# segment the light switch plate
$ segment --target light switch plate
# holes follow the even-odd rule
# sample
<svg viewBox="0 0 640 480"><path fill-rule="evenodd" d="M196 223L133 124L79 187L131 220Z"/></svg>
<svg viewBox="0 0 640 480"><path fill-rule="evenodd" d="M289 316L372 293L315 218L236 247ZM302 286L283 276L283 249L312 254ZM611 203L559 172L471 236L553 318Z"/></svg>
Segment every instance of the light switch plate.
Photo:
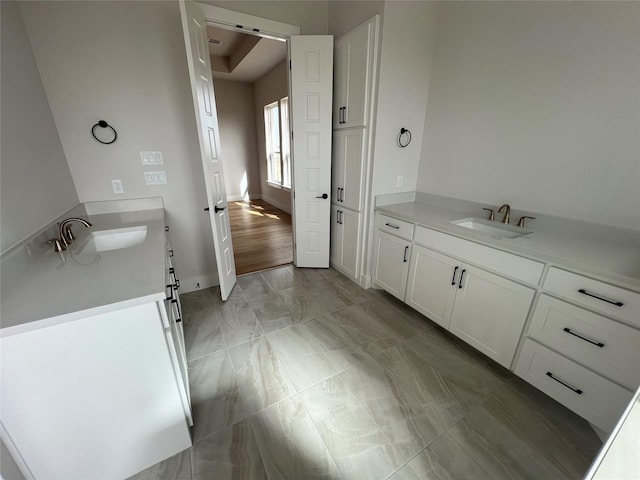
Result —
<svg viewBox="0 0 640 480"><path fill-rule="evenodd" d="M124 193L123 185L121 180L111 180L113 192L117 194L121 194Z"/></svg>
<svg viewBox="0 0 640 480"><path fill-rule="evenodd" d="M150 172L144 172L145 182L148 185L156 185L167 184L167 180L165 171L154 171Z"/></svg>
<svg viewBox="0 0 640 480"><path fill-rule="evenodd" d="M141 151L140 153L141 163L144 165L163 165L163 160L162 153L159 151Z"/></svg>

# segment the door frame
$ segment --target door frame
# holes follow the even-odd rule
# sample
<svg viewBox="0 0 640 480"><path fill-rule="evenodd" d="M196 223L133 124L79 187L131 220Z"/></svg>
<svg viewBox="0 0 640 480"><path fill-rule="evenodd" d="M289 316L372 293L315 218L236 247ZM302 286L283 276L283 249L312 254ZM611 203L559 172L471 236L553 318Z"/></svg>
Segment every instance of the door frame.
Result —
<svg viewBox="0 0 640 480"><path fill-rule="evenodd" d="M203 13L207 24L242 33L286 42L288 47L287 61L289 61L290 41L291 36L300 35L300 26L289 24L226 9L198 2L194 2ZM295 221L294 194L296 189L294 171L295 165L295 154L292 158L292 186L290 192L293 251L293 259L294 265L296 260ZM287 77L287 94L291 99L291 71L289 70ZM290 139L293 126L290 121L288 134ZM289 102L289 116L291 119L291 102ZM223 157L222 162L223 167L225 162Z"/></svg>

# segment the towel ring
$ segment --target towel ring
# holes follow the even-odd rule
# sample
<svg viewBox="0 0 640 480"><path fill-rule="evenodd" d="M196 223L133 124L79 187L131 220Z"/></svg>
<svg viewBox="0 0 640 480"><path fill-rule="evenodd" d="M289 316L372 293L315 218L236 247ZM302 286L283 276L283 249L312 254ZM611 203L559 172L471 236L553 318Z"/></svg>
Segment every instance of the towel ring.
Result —
<svg viewBox="0 0 640 480"><path fill-rule="evenodd" d="M407 129L403 127L403 128L400 129L400 132L397 139L398 146L402 148L406 147L410 144L411 140L411 132Z"/></svg>
<svg viewBox="0 0 640 480"><path fill-rule="evenodd" d="M100 120L99 122L94 125L93 126L91 130L92 135L96 141L97 141L103 144L110 144L114 143L117 139L117 133L115 129L105 121L104 120ZM96 127L106 128L110 128L113 133L113 139L110 141L104 141L99 139L96 135L95 131Z"/></svg>

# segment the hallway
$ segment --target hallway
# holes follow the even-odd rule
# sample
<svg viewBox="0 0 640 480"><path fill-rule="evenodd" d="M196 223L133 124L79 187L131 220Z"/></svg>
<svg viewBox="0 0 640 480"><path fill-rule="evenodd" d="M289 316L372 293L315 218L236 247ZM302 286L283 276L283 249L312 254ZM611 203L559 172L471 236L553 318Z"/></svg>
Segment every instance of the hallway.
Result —
<svg viewBox="0 0 640 480"><path fill-rule="evenodd" d="M228 203L236 270L236 275L241 275L291 263L293 262L293 247L291 215L262 200L255 200L248 202L237 201Z"/></svg>

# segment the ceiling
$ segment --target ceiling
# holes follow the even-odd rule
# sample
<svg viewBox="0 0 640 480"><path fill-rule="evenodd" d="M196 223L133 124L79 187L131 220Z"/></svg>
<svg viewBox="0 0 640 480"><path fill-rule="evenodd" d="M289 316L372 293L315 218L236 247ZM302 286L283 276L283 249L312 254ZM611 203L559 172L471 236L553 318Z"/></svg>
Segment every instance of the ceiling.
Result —
<svg viewBox="0 0 640 480"><path fill-rule="evenodd" d="M209 41L209 46L213 76L214 79L220 79L252 83L286 59L287 49L286 42L274 40L207 25L207 35L210 40L214 39L221 42L217 44Z"/></svg>

